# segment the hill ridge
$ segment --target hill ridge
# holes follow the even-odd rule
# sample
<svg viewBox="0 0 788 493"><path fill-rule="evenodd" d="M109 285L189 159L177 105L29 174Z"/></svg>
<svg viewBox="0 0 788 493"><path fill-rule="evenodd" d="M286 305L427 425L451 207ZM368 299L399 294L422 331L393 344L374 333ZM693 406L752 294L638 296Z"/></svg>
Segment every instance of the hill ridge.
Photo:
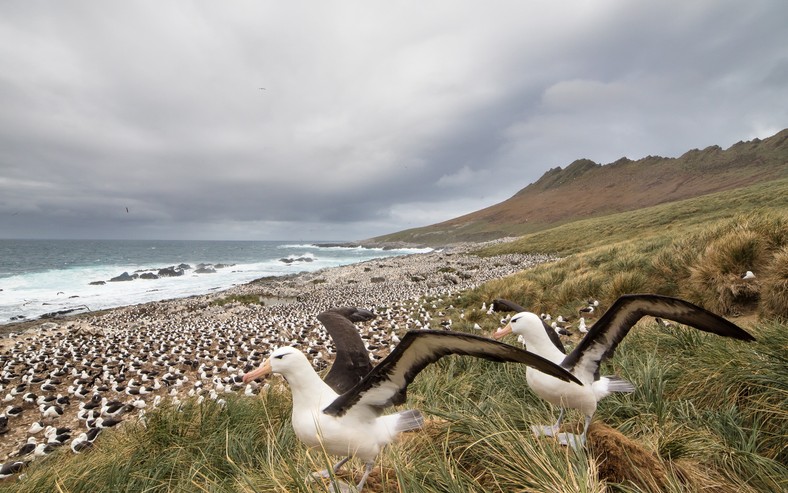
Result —
<svg viewBox="0 0 788 493"><path fill-rule="evenodd" d="M565 167L551 168L535 181L500 203L439 223L372 238L362 243L369 244L402 243L435 246L461 242L476 242L531 233L576 220L622 212L748 186L757 183L788 177L788 128L770 137L738 142L723 150L719 145L712 145L702 149L690 149L677 158L649 156L636 160L623 157L609 164L600 164L588 159L577 159Z"/></svg>

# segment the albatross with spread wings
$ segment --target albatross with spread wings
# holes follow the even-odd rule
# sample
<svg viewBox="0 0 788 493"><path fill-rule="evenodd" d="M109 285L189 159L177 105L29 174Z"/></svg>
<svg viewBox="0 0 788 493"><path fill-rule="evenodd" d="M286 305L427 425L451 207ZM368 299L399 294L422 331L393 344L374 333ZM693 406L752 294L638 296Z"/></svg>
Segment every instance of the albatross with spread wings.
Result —
<svg viewBox="0 0 788 493"><path fill-rule="evenodd" d="M575 348L567 355L564 347L551 328L545 324L538 315L526 311L512 302L505 302L510 307L520 308L520 312L512 317L506 327L496 332L493 337L498 340L510 333L522 336L528 349L571 371L582 382L582 386L567 384L530 367L525 371L528 384L537 395L562 409L554 426L532 427L535 434L552 436L558 432L566 408L579 409L585 416L584 430L578 438L574 434L561 433L557 435L562 444L583 445L598 401L614 392L633 392L634 388L631 383L617 376L600 376L600 363L613 354L617 346L635 324L645 315L668 319L708 332L745 341L754 341L754 337L733 323L692 303L676 298L651 294L631 294L620 297L593 326Z"/></svg>
<svg viewBox="0 0 788 493"><path fill-rule="evenodd" d="M390 354L348 390L340 394L319 377L303 353L292 347L283 347L275 350L259 368L244 375L244 383L274 372L284 376L291 389L293 402L292 425L297 437L309 447L322 447L328 454L347 457L332 467L335 473L352 456L360 457L366 464L362 478L356 487L358 491L362 489L382 448L404 431L419 429L423 424L423 417L418 410L408 410L386 415L381 414L385 408L403 402L406 388L422 369L444 356L452 354L468 355L499 362L520 362L531 366L562 381L579 382L572 374L550 361L521 349L486 338L464 333L448 331L418 330L408 332ZM337 344L337 359L340 360L346 340L356 340L348 332L338 337L336 327L349 328L340 318L345 318L352 327L348 315L328 316L324 313L320 317ZM329 471L321 471L320 475L327 477Z"/></svg>

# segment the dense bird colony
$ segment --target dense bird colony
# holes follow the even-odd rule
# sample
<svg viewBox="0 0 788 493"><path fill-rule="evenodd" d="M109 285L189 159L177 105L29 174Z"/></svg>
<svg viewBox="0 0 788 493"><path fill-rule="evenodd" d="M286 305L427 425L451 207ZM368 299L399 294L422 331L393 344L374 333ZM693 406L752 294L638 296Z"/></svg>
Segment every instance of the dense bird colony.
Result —
<svg viewBox="0 0 788 493"><path fill-rule="evenodd" d="M259 391L256 383L242 384L242 374L258 366L273 348L291 345L305 352L316 370L323 370L333 359L334 350L331 339L315 316L329 308L351 304L376 311L378 318L358 325L373 362L385 357L405 331L429 326L431 319L440 317L426 300L434 298L446 299L458 292L555 258L536 255L508 255L483 259L457 250L382 259L239 286L222 293L125 307L86 317L43 322L21 333L12 333L0 340L0 399L4 400L0 417L0 458L7 470L17 472L21 467L16 463L30 461L63 445L75 453L84 453L101 433L128 420L138 419L145 411L168 401L175 406L187 399L221 401L227 392L252 396ZM259 294L267 304L215 304L220 297Z"/></svg>

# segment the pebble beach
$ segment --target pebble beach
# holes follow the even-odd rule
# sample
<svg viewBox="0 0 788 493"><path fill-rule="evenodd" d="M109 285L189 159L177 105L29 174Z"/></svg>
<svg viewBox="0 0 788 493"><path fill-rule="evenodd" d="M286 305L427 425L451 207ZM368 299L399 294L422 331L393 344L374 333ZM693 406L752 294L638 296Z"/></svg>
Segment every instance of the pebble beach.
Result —
<svg viewBox="0 0 788 493"><path fill-rule="evenodd" d="M357 325L375 361L386 356L404 331L426 328L449 328L456 321L432 308L428 301L438 298L450 305L452 296L481 284L556 259L549 255L507 255L481 258L469 252L480 244L458 245L432 252L386 258L288 276L267 278L206 295L146 303L59 319L0 325L0 394L4 419L0 419L0 460L32 460L61 448L60 453L84 452L88 445L80 435L92 428L101 428L94 439L166 402L176 406L188 399L221 401L230 393L251 396L261 391L258 384L243 385L241 375L260 364L273 348L292 344L306 353L318 371L328 367L333 357L333 343L315 316L329 308L352 305L375 311L377 319ZM27 443L36 443L34 451L20 456L18 451ZM55 428L72 430L55 440Z"/></svg>

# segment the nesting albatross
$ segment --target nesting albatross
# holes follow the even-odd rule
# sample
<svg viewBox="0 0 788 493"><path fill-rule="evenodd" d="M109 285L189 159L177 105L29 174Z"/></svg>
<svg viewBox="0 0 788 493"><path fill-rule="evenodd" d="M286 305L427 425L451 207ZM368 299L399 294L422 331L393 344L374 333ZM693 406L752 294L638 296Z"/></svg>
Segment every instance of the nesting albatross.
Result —
<svg viewBox="0 0 788 493"><path fill-rule="evenodd" d="M552 426L532 427L535 434L552 436L558 432L566 408L579 409L585 416L584 430L579 437L566 433L557 434L561 443L575 446L584 444L589 426L599 400L614 392L633 392L634 388L631 383L617 376L600 376L599 366L602 361L613 354L617 346L630 330L645 315L669 319L708 332L745 341L754 341L754 337L736 325L717 315L681 299L651 294L633 294L621 296L592 327L570 354L566 354L562 343L554 335L553 330L545 325L538 315L524 310L513 316L507 326L495 333L493 337L499 339L510 333L522 336L528 349L569 370L583 382L583 386L569 385L530 367L526 371L526 378L529 385L538 396L561 408L557 422Z"/></svg>
<svg viewBox="0 0 788 493"><path fill-rule="evenodd" d="M408 410L382 416L384 408L403 401L407 386L425 366L449 354L468 355L500 362L518 362L528 364L563 381L576 381L575 377L559 366L541 357L515 347L471 334L448 331L417 330L408 332L390 354L349 390L339 394L320 378L303 353L292 347L283 347L275 350L259 368L244 375L245 383L271 373L281 374L290 386L293 400L292 425L297 437L309 447L322 447L328 454L346 457L332 467L335 474L350 457L357 456L365 462L365 470L356 488L361 491L371 471L377 454L401 432L422 428L423 418L418 410ZM320 471L319 475L329 477L328 471ZM336 345L342 346L339 338Z"/></svg>

